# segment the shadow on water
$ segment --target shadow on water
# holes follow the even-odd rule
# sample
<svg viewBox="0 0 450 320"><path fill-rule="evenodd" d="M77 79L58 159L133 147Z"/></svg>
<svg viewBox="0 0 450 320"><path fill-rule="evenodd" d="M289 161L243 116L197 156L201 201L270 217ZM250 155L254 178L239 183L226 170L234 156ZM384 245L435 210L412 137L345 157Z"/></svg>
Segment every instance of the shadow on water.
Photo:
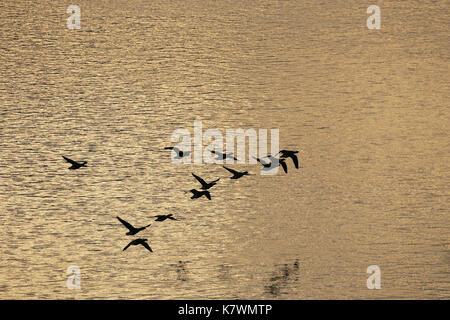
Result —
<svg viewBox="0 0 450 320"><path fill-rule="evenodd" d="M232 267L229 265L222 264L220 265L219 266L219 279L227 281L231 280L231 278L230 271Z"/></svg>
<svg viewBox="0 0 450 320"><path fill-rule="evenodd" d="M181 260L176 264L177 280L180 281L186 281L190 278L188 276L188 272L186 269L186 262Z"/></svg>
<svg viewBox="0 0 450 320"><path fill-rule="evenodd" d="M297 258L292 264L275 265L276 269L277 269L272 275L268 282L265 286L265 292L271 294L269 295L278 296L282 293L282 289L286 288L290 283L298 281L299 262Z"/></svg>

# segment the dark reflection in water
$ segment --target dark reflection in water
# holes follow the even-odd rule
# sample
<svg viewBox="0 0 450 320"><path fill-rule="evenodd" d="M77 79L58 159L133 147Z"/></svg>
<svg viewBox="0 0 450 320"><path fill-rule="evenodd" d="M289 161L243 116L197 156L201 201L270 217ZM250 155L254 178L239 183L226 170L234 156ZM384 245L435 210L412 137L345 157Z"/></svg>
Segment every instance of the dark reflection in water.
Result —
<svg viewBox="0 0 450 320"><path fill-rule="evenodd" d="M232 267L229 265L222 264L220 265L219 266L219 279L228 281L232 279L231 278L230 272Z"/></svg>
<svg viewBox="0 0 450 320"><path fill-rule="evenodd" d="M265 291L270 294L274 296L278 296L282 293L282 289L286 288L290 283L297 282L298 280L299 262L297 258L292 264L275 265L276 269L272 276L269 280L267 285L265 285Z"/></svg>
<svg viewBox="0 0 450 320"><path fill-rule="evenodd" d="M177 278L178 281L187 281L188 279L188 272L186 269L186 263L187 262L179 260L176 266Z"/></svg>

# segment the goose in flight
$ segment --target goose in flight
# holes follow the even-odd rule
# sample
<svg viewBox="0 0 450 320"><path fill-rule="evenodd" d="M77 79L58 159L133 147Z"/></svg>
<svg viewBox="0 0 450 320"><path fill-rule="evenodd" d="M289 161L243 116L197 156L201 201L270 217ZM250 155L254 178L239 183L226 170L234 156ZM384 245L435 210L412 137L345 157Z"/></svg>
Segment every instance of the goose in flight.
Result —
<svg viewBox="0 0 450 320"><path fill-rule="evenodd" d="M191 174L196 178L198 182L200 182L202 186L201 188L202 190L206 190L214 186L220 179L219 177L217 180L212 181L208 183L204 181L201 177L198 176L193 173Z"/></svg>
<svg viewBox="0 0 450 320"><path fill-rule="evenodd" d="M141 231L144 230L152 224L142 227L136 228L126 221L117 216L116 218L127 228L129 229L129 232L126 233L126 235L132 235L136 234Z"/></svg>
<svg viewBox="0 0 450 320"><path fill-rule="evenodd" d="M80 163L70 159L64 156L62 156L65 160L71 164L73 165L67 169L73 170L78 169L82 167L87 167L87 161L84 161Z"/></svg>
<svg viewBox="0 0 450 320"><path fill-rule="evenodd" d="M217 159L216 157L215 160L225 160L226 158L233 159L237 161L238 160L235 156L234 158L232 151L231 153L222 153L218 151L212 150L211 149L211 153L217 155Z"/></svg>
<svg viewBox="0 0 450 320"><path fill-rule="evenodd" d="M252 158L256 159L264 168L272 168L272 163L270 162L265 162L259 158L255 157Z"/></svg>
<svg viewBox="0 0 450 320"><path fill-rule="evenodd" d="M246 171L240 172L232 169L225 166L222 167L226 169L226 170L233 174L233 176L229 178L232 179L238 179L246 175L251 175Z"/></svg>
<svg viewBox="0 0 450 320"><path fill-rule="evenodd" d="M199 198L203 196L205 196L210 200L211 200L211 196L209 191L205 190L203 191L199 191L195 189L191 189L190 192L194 194L191 197L191 199Z"/></svg>
<svg viewBox="0 0 450 320"><path fill-rule="evenodd" d="M180 159L186 156L189 156L191 152L192 151L183 151L179 149L176 147L166 147L163 149L169 150L173 150L176 154L177 155L176 159Z"/></svg>
<svg viewBox="0 0 450 320"><path fill-rule="evenodd" d="M145 247L145 248L151 252L153 252L151 248L148 243L147 244L148 239L139 238L139 239L132 240L126 247L124 247L123 251L125 251L129 246L134 245L141 245Z"/></svg>
<svg viewBox="0 0 450 320"><path fill-rule="evenodd" d="M265 157L268 158L272 161L271 162L269 167L273 165L271 164L277 164L277 162L279 167L281 165L285 173L287 173L287 165L284 158L275 158L274 156L270 155L269 155Z"/></svg>
<svg viewBox="0 0 450 320"><path fill-rule="evenodd" d="M168 214L166 215L157 215L153 217L156 217L155 221L162 221L160 222L167 220L165 219L175 220L179 220L177 219L173 217L172 218L173 214Z"/></svg>
<svg viewBox="0 0 450 320"><path fill-rule="evenodd" d="M296 154L299 152L297 151L286 150L282 150L278 152L282 155L279 156L282 158L288 158L290 157L293 161L294 164L297 170L299 168L298 163L298 158Z"/></svg>

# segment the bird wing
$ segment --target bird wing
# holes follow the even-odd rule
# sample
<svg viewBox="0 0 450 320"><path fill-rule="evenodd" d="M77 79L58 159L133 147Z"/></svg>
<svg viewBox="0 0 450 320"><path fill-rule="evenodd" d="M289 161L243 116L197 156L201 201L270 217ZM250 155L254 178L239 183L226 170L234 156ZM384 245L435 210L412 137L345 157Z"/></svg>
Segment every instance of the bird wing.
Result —
<svg viewBox="0 0 450 320"><path fill-rule="evenodd" d="M217 182L221 179L219 178L215 180L210 183Z"/></svg>
<svg viewBox="0 0 450 320"><path fill-rule="evenodd" d="M78 165L79 164L75 161L68 158L64 156L62 156L66 161L74 165Z"/></svg>
<svg viewBox="0 0 450 320"><path fill-rule="evenodd" d="M190 192L195 195L196 195L200 192L199 191L195 189L191 189Z"/></svg>
<svg viewBox="0 0 450 320"><path fill-rule="evenodd" d="M124 247L123 251L124 251L132 244L134 240L132 241L125 247Z"/></svg>
<svg viewBox="0 0 450 320"><path fill-rule="evenodd" d="M198 176L193 173L191 174L203 185L201 186L206 186L207 184L202 178Z"/></svg>
<svg viewBox="0 0 450 320"><path fill-rule="evenodd" d="M298 169L298 158L294 153L291 157L293 161L296 168Z"/></svg>
<svg viewBox="0 0 450 320"><path fill-rule="evenodd" d="M260 164L264 166L267 165L269 164L267 163L266 163L259 158L254 157Z"/></svg>
<svg viewBox="0 0 450 320"><path fill-rule="evenodd" d="M166 147L163 149L170 150L171 150L175 147Z"/></svg>
<svg viewBox="0 0 450 320"><path fill-rule="evenodd" d="M287 172L287 165L285 161L281 161L280 164L283 168L283 169L285 172L286 174Z"/></svg>
<svg viewBox="0 0 450 320"><path fill-rule="evenodd" d="M145 247L145 248L151 252L153 252L151 248L147 242L141 242L140 244Z"/></svg>
<svg viewBox="0 0 450 320"><path fill-rule="evenodd" d="M239 160L234 156L232 152L230 153L224 154L225 159L226 158L233 159L237 161Z"/></svg>
<svg viewBox="0 0 450 320"><path fill-rule="evenodd" d="M210 192L206 191L205 194L206 197L210 200L211 200L211 197Z"/></svg>
<svg viewBox="0 0 450 320"><path fill-rule="evenodd" d="M131 231L135 229L131 224L117 216L116 218L126 227Z"/></svg>
<svg viewBox="0 0 450 320"><path fill-rule="evenodd" d="M227 167L223 166L223 168L224 168L230 172L234 174L238 174L238 171L231 169Z"/></svg>

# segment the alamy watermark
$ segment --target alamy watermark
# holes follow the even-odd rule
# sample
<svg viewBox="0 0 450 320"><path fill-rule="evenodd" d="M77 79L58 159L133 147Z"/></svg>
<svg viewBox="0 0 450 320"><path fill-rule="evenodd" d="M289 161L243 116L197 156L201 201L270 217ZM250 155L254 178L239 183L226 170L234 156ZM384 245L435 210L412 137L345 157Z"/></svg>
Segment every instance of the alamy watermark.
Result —
<svg viewBox="0 0 450 320"><path fill-rule="evenodd" d="M79 6L77 5L70 5L66 10L66 14L71 14L67 20L66 24L68 29L72 30L81 28L81 10Z"/></svg>
<svg viewBox="0 0 450 320"><path fill-rule="evenodd" d="M367 268L366 272L370 274L372 274L368 277L366 285L367 284L367 289L381 289L381 270L379 266L375 265L371 265Z"/></svg>
<svg viewBox="0 0 450 320"><path fill-rule="evenodd" d="M366 9L367 14L371 14L366 21L367 28L371 30L376 29L380 29L381 27L381 11L378 5L371 5Z"/></svg>
<svg viewBox="0 0 450 320"><path fill-rule="evenodd" d="M272 165L261 168L261 174L266 175L275 175L278 171L279 166L278 159L274 157L279 153L279 129L270 129L270 153L268 153L269 143L269 129L225 129L225 136L222 131L215 128L204 131L202 121L194 121L193 138L189 129L181 128L174 130L171 136L171 142L180 142L172 148L172 161L176 164L200 164L204 163L209 164L231 164L235 163L240 164L254 164L258 163L258 156L263 161L267 156L272 155L271 160L266 162ZM224 142L226 142L226 151L224 151ZM209 143L204 149L203 143Z"/></svg>
<svg viewBox="0 0 450 320"><path fill-rule="evenodd" d="M74 265L67 267L67 274L69 274L68 279L67 277L66 284L67 288L71 290L76 289L81 289L81 274L80 267Z"/></svg>

